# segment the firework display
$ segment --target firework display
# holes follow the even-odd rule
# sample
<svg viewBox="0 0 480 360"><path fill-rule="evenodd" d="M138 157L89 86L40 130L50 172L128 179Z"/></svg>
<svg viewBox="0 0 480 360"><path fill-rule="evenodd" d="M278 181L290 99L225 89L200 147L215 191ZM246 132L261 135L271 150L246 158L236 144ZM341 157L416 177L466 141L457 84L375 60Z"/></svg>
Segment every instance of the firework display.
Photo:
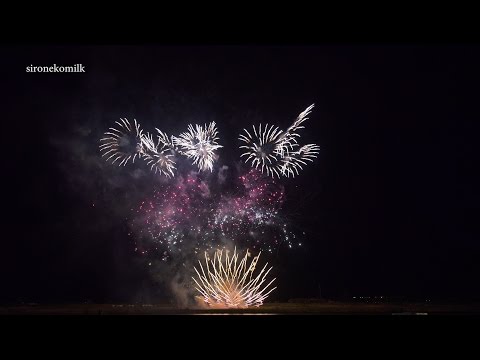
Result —
<svg viewBox="0 0 480 360"><path fill-rule="evenodd" d="M129 222L130 231L135 243L135 251L148 259L149 266L155 260L167 261L174 259L181 262L203 252L221 248L233 243L236 247L231 257L227 251L217 250L211 261L205 252L205 265L195 268L198 278L194 278L196 289L201 295L204 303L211 307L230 308L243 308L260 305L275 288L269 288L275 279L265 283L271 269L265 265L258 274L254 274L261 251L272 252L284 243L290 248L300 244L281 210L286 197L283 185L276 182L275 178L295 176L318 155L320 148L314 144L301 145L299 133L313 108L313 104L302 112L287 130L283 131L274 125L254 125L252 130L245 129L238 139L244 143L239 147L245 151L239 156L252 166L247 172L238 168L238 174L226 182L228 166L222 166L216 177L212 173L219 156L217 152L221 147L215 122L203 125L188 125L187 131L176 136L169 135L155 127L156 135L143 131L135 119L132 124L127 118L115 122L117 126L109 129L100 140L100 150L104 158L113 164L124 165L139 158L143 160L152 172L168 179L153 189L139 205L133 207ZM259 252L249 264L249 252L240 260L236 250L237 246Z"/></svg>
<svg viewBox="0 0 480 360"><path fill-rule="evenodd" d="M245 130L240 139L246 144L240 147L248 151L242 154L254 168L245 173L241 172L234 182L235 187L227 192L213 176L202 176L201 172L211 173L218 156L216 152L220 147L217 127L215 122L203 125L188 125L188 130L177 136L170 136L156 127L156 135L143 131L136 120L132 123L125 118L115 123L119 126L110 128L100 140L102 156L114 164L125 165L130 161L134 162L137 157L145 161L153 173L172 179L158 188L137 207L132 208L133 213L130 224L136 236L137 251L143 254L161 254L162 259L167 259L187 248L196 252L211 249L226 239L234 239L239 244L253 249L271 252L283 243L291 247L299 244L294 233L289 228L287 220L280 212L286 195L283 186L275 182L274 177L298 175L305 165L314 160L319 152L319 148L316 144L299 145L299 132L315 105L311 105L299 115L292 125L284 132L272 124L253 126L253 131ZM182 157L188 159L199 172L178 174L178 162Z"/></svg>
<svg viewBox="0 0 480 360"><path fill-rule="evenodd" d="M179 147L182 154L193 160L193 164L196 164L201 171L209 170L213 171L213 164L217 157L214 151L222 147L222 146L217 143L218 138L217 136L218 132L214 121L207 126L206 123L204 127L197 125L194 127L190 124L188 127L188 132L181 133L179 137L173 137L174 144Z"/></svg>
<svg viewBox="0 0 480 360"><path fill-rule="evenodd" d="M154 172L169 177L174 177L176 168L176 155L182 155L191 160L193 165L196 165L199 171L213 171L213 166L218 157L216 151L224 146L218 144L218 132L215 121L205 126L188 124L188 131L182 133L178 136L169 136L157 128L157 142L153 140L153 135L149 133L144 134L136 120L132 126L126 118L116 122L118 128L111 127L100 140L100 149L102 156L114 164L118 161L119 166L127 164L131 158L133 163L137 157L143 158ZM244 133L239 135L239 140L246 144L240 146L244 151L239 157L245 157L245 162L269 176L280 178L280 176L293 177L306 165L317 157L320 147L314 144L309 144L301 146L298 142L300 137L299 130L305 128L303 124L307 119L313 108L313 103L302 112L288 129L284 132L273 125L253 125L253 131L244 129Z"/></svg>
<svg viewBox="0 0 480 360"><path fill-rule="evenodd" d="M265 285L267 277L272 268L267 269L268 262L265 264L258 274L254 276L255 271L260 255L254 256L249 265L248 262L248 257L252 255L247 251L242 260L238 261L239 256L235 249L231 258L226 250L224 258L222 250L217 250L214 255L212 261L205 252L205 268L199 260L200 271L195 267L198 278L193 277L197 290L201 295L205 303L210 307L223 308L246 308L252 306L259 307L268 296L276 287L270 288L275 278Z"/></svg>
<svg viewBox="0 0 480 360"><path fill-rule="evenodd" d="M302 124L306 121L314 106L312 103L306 110L301 113L290 127L284 132L273 125L266 125L262 128L261 124L256 128L254 124L251 132L244 128L244 134L239 135L239 139L246 144L239 147L246 150L240 157L246 157L245 162L250 162L252 167L259 169L262 173L266 172L267 176L275 176L279 178L282 175L288 177L298 175L303 165L307 165L306 161L313 161L319 152L320 148L314 144L309 144L301 146L297 143L300 136L297 131L304 128Z"/></svg>
<svg viewBox="0 0 480 360"><path fill-rule="evenodd" d="M183 155L194 162L200 171L213 170L213 165L218 156L215 151L222 147L218 142L217 131L215 121L203 127L199 125L189 125L188 130L177 137L168 135L157 128L157 142L153 140L153 135L149 133L144 133L135 119L132 127L128 119L121 119L115 122L120 128L110 128L100 140L100 149L102 156L114 163L119 160L119 165L126 165L130 159L134 162L137 157L143 158L154 172L169 177L174 177L176 168L175 163L176 154Z"/></svg>

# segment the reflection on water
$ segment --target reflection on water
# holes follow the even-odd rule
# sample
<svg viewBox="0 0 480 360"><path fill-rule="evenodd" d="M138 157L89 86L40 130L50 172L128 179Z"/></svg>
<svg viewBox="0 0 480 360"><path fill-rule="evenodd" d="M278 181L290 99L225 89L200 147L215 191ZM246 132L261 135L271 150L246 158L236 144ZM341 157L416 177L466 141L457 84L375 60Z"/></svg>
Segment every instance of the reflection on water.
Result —
<svg viewBox="0 0 480 360"><path fill-rule="evenodd" d="M208 316L215 315L239 315L243 316L248 315L279 315L281 314L269 313L196 313L190 315L210 315Z"/></svg>
<svg viewBox="0 0 480 360"><path fill-rule="evenodd" d="M428 315L428 313L412 312L404 312L400 313L392 313L392 315Z"/></svg>
<svg viewBox="0 0 480 360"><path fill-rule="evenodd" d="M197 313L193 314L187 314L190 315L205 315L209 316L214 315L239 315L243 316L248 315L255 315L253 316L260 315L320 315L322 314L308 313L298 313L292 314L284 313L286 314L278 313ZM428 313L424 312L402 312L398 313L391 313L391 315L428 315ZM337 313L337 315L351 315L351 313ZM369 314L372 315L383 315L381 314ZM326 315L333 315L331 314L323 314ZM389 315L387 314L382 314L385 315ZM366 315L368 314L363 314Z"/></svg>

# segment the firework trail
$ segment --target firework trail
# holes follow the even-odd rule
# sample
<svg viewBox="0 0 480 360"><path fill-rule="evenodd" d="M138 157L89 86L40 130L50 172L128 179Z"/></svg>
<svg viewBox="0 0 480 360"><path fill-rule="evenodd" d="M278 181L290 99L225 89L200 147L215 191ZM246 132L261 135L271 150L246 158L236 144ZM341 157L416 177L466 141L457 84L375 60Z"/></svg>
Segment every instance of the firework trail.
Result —
<svg viewBox="0 0 480 360"><path fill-rule="evenodd" d="M248 258L251 254L247 251L242 260L238 261L238 255L235 248L233 255L230 257L228 251L223 256L223 250L217 250L212 261L210 260L205 251L205 269L199 260L200 271L194 268L198 276L198 280L194 277L192 277L196 285L196 289L202 296L205 303L211 307L224 308L246 308L250 306L260 307L268 296L277 287L269 288L275 280L275 278L265 285L266 279L272 267L266 270L268 262L256 276L253 276L260 254L254 257L248 265Z"/></svg>
<svg viewBox="0 0 480 360"><path fill-rule="evenodd" d="M109 128L110 131L105 132L104 137L100 139L100 150L102 153L102 157L108 156L106 158L107 162L112 159L112 165L119 159L119 166L124 165L124 167L131 158L134 163L136 156L141 157L141 140L143 131L140 128L140 126L134 118L134 125L130 124L129 120L125 119L120 119L120 121L114 121L118 125L118 129L113 127Z"/></svg>
<svg viewBox="0 0 480 360"><path fill-rule="evenodd" d="M222 146L217 143L218 138L217 135L218 133L215 122L211 122L208 126L205 123L204 127L197 125L194 127L190 124L188 127L188 131L181 134L173 139L174 144L179 147L181 153L193 160L193 164L197 165L200 171L213 170L213 164L217 157L214 151L222 147Z"/></svg>
<svg viewBox="0 0 480 360"><path fill-rule="evenodd" d="M280 174L287 177L298 175L303 165L307 165L306 161L313 161L319 152L319 146L312 144L305 145L301 147L298 143L300 136L297 131L304 128L303 122L307 120L315 104L312 104L298 116L294 123L284 132L273 125L266 125L262 128L261 124L257 128L253 125L253 133L244 128L244 134L239 134L239 139L246 144L239 147L246 150L240 157L246 157L245 163L251 162L251 166L270 176L280 178Z"/></svg>
<svg viewBox="0 0 480 360"><path fill-rule="evenodd" d="M302 113L301 112L292 125L288 128L286 132L281 135L276 144L275 152L283 157L285 153L290 151L294 149L294 145L297 144L297 139L301 136L295 132L306 127L301 124L308 119L308 116L311 112L314 106L314 103L305 109Z"/></svg>

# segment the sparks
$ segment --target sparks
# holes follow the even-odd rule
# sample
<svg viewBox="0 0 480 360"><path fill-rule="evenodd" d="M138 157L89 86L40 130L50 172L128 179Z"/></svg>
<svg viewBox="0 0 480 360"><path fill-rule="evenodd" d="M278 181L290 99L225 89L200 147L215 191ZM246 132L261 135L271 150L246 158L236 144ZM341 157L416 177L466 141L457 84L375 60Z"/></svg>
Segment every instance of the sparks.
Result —
<svg viewBox="0 0 480 360"><path fill-rule="evenodd" d="M248 173L239 176L237 186L226 193L212 178L204 179L197 174L181 175L153 192L132 210L129 222L135 235L135 243L138 248L152 256L162 253L166 259L176 256L185 248L211 249L221 245L220 239L228 238L234 239L237 245L259 251L272 252L282 246L296 246L296 238L281 210L285 199L285 188L274 179L265 176L255 169L250 169Z"/></svg>
<svg viewBox="0 0 480 360"><path fill-rule="evenodd" d="M155 173L159 172L167 177L174 177L175 165L174 156L166 135L157 129L160 134L158 136L158 140L156 144L153 140L153 136L148 133L142 136L141 141L142 146L141 153L144 157L151 170L155 170Z"/></svg>
<svg viewBox="0 0 480 360"><path fill-rule="evenodd" d="M226 250L225 257L223 257L223 250L217 250L211 261L205 251L205 270L200 260L199 263L201 272L194 267L199 279L192 277L196 285L196 289L202 296L204 301L208 306L220 308L246 308L250 306L260 307L268 296L276 287L269 289L270 285L275 281L275 278L269 282L266 286L263 286L272 267L266 270L268 262L255 277L253 275L259 258L261 253L254 257L248 266L248 258L251 254L247 251L242 261L238 262L238 255L235 248L232 258Z"/></svg>
<svg viewBox="0 0 480 360"><path fill-rule="evenodd" d="M200 171L213 170L213 165L217 157L215 150L223 147L217 143L218 138L217 135L218 133L215 122L211 122L208 126L193 125L188 125L188 132L184 132L177 137L173 137L174 144L179 147L182 154L193 160L193 164L198 166Z"/></svg>

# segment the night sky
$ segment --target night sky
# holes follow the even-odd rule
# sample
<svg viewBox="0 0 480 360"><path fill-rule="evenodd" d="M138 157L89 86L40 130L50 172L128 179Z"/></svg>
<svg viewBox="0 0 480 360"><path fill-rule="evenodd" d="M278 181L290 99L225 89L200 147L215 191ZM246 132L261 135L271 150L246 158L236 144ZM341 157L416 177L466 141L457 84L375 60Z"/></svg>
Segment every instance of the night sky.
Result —
<svg viewBox="0 0 480 360"><path fill-rule="evenodd" d="M232 165L240 159L238 135L244 127L260 123L274 123L284 128L312 102L316 106L302 133L303 142L321 145L320 156L295 179L282 179L286 192L285 214L304 240L302 249L279 251L272 264L277 270L278 289L270 298L277 301L318 296L333 298L376 295L467 300L480 298L480 247L478 233L478 187L476 147L478 132L480 88L480 47L465 45L354 45L290 46L44 46L5 46L1 49L3 124L4 153L2 170L4 197L0 259L2 286L0 301L6 303L28 302L49 303L72 302L148 302L169 300L169 296L157 286L133 250L125 220L125 205L152 182L146 178L135 182L128 172L104 164L105 172L98 171L98 138L119 117L139 120L145 129L158 127L175 134L184 130L189 123L217 121L222 146L218 165ZM25 73L26 66L74 65L85 64L86 73Z"/></svg>

